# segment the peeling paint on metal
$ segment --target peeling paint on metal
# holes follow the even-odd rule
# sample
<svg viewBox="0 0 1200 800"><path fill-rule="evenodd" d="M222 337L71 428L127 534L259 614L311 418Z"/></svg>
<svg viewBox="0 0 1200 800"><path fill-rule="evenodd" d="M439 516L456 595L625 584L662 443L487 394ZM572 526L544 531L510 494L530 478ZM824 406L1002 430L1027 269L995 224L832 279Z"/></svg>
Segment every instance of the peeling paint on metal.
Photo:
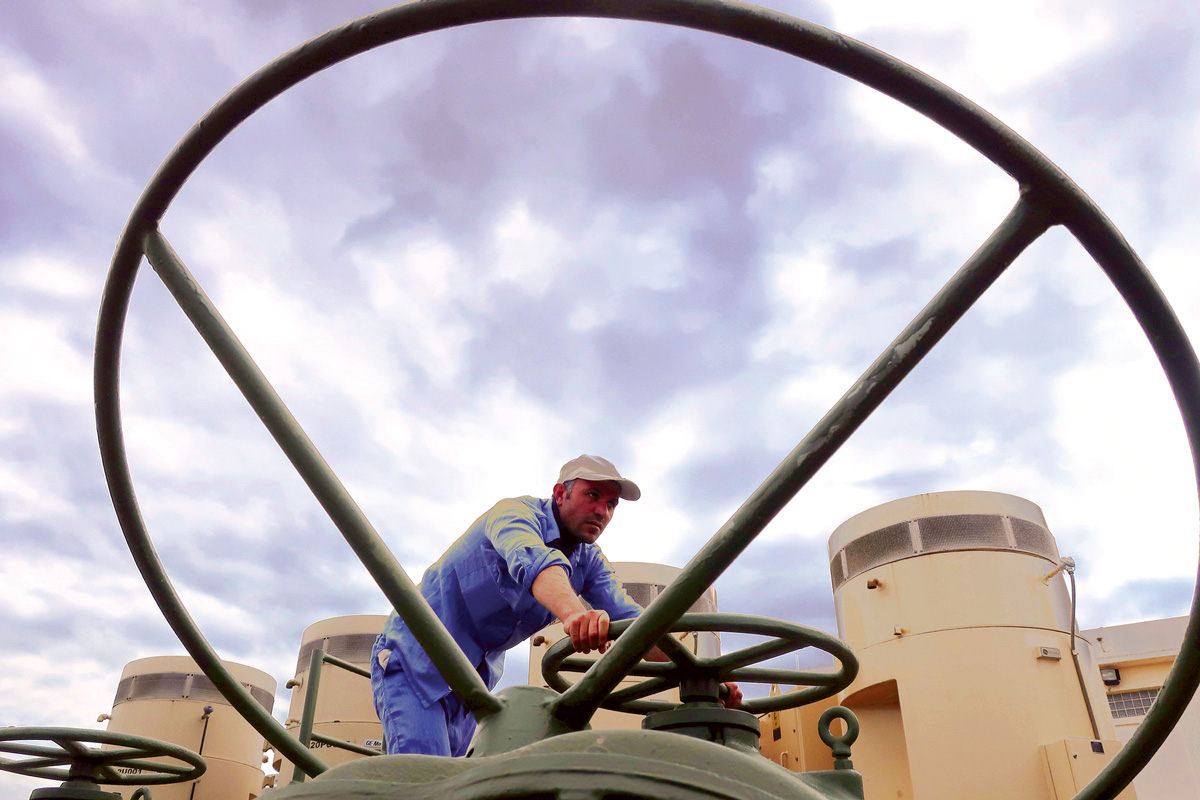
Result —
<svg viewBox="0 0 1200 800"><path fill-rule="evenodd" d="M913 351L928 332L936 320L936 316L932 316L926 320L919 330L895 346L893 350L899 359L904 359Z"/></svg>

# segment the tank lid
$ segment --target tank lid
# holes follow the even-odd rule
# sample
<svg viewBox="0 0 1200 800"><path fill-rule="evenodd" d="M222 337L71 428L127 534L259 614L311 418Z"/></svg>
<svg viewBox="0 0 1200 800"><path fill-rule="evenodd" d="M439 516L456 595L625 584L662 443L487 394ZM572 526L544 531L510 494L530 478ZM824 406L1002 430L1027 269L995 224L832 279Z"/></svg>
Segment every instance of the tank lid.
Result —
<svg viewBox="0 0 1200 800"><path fill-rule="evenodd" d="M328 637L345 634L369 634L373 637L378 635L383 629L387 616L383 614L361 614L326 618L313 623L306 627L302 634L301 645Z"/></svg>

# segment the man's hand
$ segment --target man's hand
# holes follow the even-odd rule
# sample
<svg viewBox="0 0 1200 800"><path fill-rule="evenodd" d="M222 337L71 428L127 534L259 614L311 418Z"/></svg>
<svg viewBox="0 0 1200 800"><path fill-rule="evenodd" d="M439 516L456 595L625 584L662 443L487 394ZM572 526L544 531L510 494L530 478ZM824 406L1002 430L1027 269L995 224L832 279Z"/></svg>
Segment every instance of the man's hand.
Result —
<svg viewBox="0 0 1200 800"><path fill-rule="evenodd" d="M732 682L728 682L722 685L726 692L721 692L722 696L720 701L724 707L734 709L739 708L743 700L743 696L738 684Z"/></svg>
<svg viewBox="0 0 1200 800"><path fill-rule="evenodd" d="M576 652L587 653L594 649L601 653L605 652L609 647L608 634L610 620L607 612L595 609L576 611L563 620L564 631L571 639Z"/></svg>
<svg viewBox="0 0 1200 800"><path fill-rule="evenodd" d="M571 638L576 652L588 653L594 650L604 653L608 648L609 615L606 611L586 608L570 585L566 571L562 567L555 565L543 570L535 579L531 587L534 597L562 622L567 636Z"/></svg>

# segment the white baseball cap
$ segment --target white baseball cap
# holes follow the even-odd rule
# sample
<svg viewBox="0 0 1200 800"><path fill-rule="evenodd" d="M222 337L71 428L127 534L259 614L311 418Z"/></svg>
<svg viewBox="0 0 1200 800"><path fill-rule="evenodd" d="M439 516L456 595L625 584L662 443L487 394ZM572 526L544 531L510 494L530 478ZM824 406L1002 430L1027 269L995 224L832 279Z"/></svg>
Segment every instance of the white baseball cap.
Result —
<svg viewBox="0 0 1200 800"><path fill-rule="evenodd" d="M637 501L641 495L639 487L632 481L622 477L614 465L609 461L600 457L585 454L569 461L562 467L559 474L558 483L564 483L570 480L579 479L594 481L615 481L620 487L619 495L622 500Z"/></svg>

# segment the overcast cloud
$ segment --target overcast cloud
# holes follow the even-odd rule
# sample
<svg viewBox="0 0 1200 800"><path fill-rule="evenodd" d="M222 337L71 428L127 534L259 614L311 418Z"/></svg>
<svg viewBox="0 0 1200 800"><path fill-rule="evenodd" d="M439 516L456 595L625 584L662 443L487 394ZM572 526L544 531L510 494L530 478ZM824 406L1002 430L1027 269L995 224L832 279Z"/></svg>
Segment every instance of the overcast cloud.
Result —
<svg viewBox="0 0 1200 800"><path fill-rule="evenodd" d="M643 486L644 500L622 506L603 543L610 559L684 564L999 223L1017 198L1012 179L908 108L814 66L736 41L646 24L554 19L479 25L392 45L315 76L250 119L203 165L164 219L163 230L414 579L483 510L502 496L548 493L560 463L584 451L607 455ZM99 299L112 248L143 185L190 124L240 80L293 45L374 7L366 2L8 3L0 12L0 654L0 725L98 726L126 661L182 651L143 586L119 532L98 461L91 394L91 354ZM970 488L1015 493L1041 505L1063 553L1077 558L1083 628L1186 614L1197 564L1197 496L1178 413L1146 343L1108 281L1063 230L1038 241L717 584L722 610L779 617L835 630L824 543L838 523L872 505L915 493ZM1193 336L1200 335L1200 241L1193 208L1200 193L1200 11L1194 2L830 3L786 1L774 7L842 31L905 60L977 101L1039 147L1101 205L1143 257ZM135 289L123 353L122 392L127 445L144 517L172 579L219 653L288 680L303 627L331 615L385 612L384 600L152 272L144 270ZM23 798L39 783L0 775L0 800ZM525 675L524 655L513 654L508 680Z"/></svg>

